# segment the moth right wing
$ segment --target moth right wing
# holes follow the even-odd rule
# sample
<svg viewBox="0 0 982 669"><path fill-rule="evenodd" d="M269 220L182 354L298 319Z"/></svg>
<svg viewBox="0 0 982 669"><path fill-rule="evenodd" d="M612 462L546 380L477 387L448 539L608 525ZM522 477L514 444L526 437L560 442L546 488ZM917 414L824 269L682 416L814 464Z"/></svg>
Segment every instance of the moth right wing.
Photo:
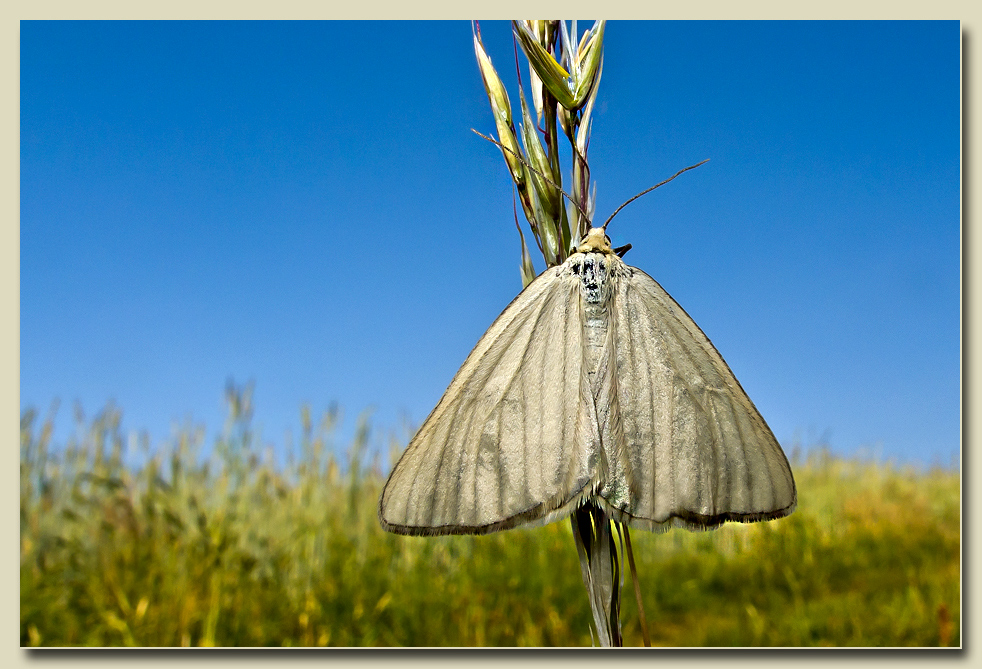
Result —
<svg viewBox="0 0 982 669"><path fill-rule="evenodd" d="M482 534L534 522L548 522L568 514L595 483L599 449L595 408L583 362L583 324L579 282L575 276L562 276L555 266L536 279L507 307L475 346L438 404L417 432L391 474L379 499L379 518L384 529L402 534Z"/></svg>
<svg viewBox="0 0 982 669"><path fill-rule="evenodd" d="M631 489L630 502L614 510L616 517L635 526L657 531L675 524L691 528L712 528L728 520L749 521L783 517L792 512L796 504L796 489L789 463L774 435L715 347L690 317L652 278L637 268L630 268L633 275L623 280L613 300L616 364L615 382L622 433L621 453L627 478L623 486Z"/></svg>

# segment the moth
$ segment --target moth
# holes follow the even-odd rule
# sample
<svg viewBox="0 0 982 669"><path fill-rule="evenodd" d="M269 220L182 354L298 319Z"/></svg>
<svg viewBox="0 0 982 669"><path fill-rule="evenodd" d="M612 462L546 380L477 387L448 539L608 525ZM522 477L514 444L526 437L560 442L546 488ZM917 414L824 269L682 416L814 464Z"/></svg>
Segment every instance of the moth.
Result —
<svg viewBox="0 0 982 669"><path fill-rule="evenodd" d="M383 529L407 535L484 534L526 524L544 524L566 517L586 501L599 505L614 519L633 527L660 532L674 525L696 530L714 528L726 521L752 521L784 517L796 507L796 489L789 463L772 432L708 337L653 278L619 258L603 228L591 228L569 259L537 276L504 310L478 342L393 469L380 496L378 514Z"/></svg>

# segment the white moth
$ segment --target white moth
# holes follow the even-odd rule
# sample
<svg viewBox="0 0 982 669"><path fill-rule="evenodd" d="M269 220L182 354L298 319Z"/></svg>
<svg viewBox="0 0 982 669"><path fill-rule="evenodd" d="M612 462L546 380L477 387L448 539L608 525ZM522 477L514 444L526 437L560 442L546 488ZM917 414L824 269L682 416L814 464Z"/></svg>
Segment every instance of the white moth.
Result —
<svg viewBox="0 0 982 669"><path fill-rule="evenodd" d="M591 499L614 519L634 527L659 531L675 525L692 529L715 528L730 519L743 522L784 517L796 506L796 489L788 461L773 434L715 347L682 308L647 274L624 263L614 252L603 228L592 228L576 251L564 263L546 270L513 300L477 344L392 471L380 497L378 513L383 529L409 535L482 534L526 524L544 524L567 516Z"/></svg>

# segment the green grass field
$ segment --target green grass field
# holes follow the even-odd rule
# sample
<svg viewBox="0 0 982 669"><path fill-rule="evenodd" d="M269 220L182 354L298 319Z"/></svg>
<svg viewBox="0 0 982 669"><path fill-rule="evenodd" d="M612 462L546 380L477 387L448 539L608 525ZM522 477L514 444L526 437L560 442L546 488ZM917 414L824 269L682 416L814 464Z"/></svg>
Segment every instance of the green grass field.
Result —
<svg viewBox="0 0 982 669"><path fill-rule="evenodd" d="M272 466L270 453L249 430L248 411L234 401L228 427L204 459L202 433L185 429L168 447L153 452L137 442L127 452L117 410L110 407L79 429L79 437L66 444L51 444L52 425L29 410L23 415L21 432L20 637L24 646L590 646L590 611L568 522L480 537L407 538L383 533L376 520L376 500L384 478L377 465L366 464L367 427L363 427L338 461L332 454L333 413L314 426L305 410L299 448L286 466ZM923 471L858 460L840 460L818 452L792 463L799 488L799 509L785 520L749 525L730 524L714 532L632 533L647 618L654 646L960 646L960 484L958 472L939 468ZM629 573L623 596L624 645L642 645Z"/></svg>

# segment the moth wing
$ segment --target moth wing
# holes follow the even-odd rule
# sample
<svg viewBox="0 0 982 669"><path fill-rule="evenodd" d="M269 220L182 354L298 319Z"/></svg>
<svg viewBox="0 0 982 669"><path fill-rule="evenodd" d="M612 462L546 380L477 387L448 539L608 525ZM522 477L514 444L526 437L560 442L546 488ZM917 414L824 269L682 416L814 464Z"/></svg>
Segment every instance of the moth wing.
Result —
<svg viewBox="0 0 982 669"><path fill-rule="evenodd" d="M575 277L564 277L553 267L534 281L507 307L475 346L432 413L424 422L389 477L379 500L379 518L384 529L403 534L483 534L530 522L547 522L569 513L582 495L590 493L595 480L599 447L595 409L583 360L583 332L579 283Z"/></svg>
<svg viewBox="0 0 982 669"><path fill-rule="evenodd" d="M675 525L697 528L715 527L727 520L750 521L782 517L792 512L796 504L796 490L789 463L774 435L717 350L698 326L655 280L635 267L622 279L612 298L615 364L614 379L622 432L621 451L630 501L617 512L627 523L656 531Z"/></svg>

